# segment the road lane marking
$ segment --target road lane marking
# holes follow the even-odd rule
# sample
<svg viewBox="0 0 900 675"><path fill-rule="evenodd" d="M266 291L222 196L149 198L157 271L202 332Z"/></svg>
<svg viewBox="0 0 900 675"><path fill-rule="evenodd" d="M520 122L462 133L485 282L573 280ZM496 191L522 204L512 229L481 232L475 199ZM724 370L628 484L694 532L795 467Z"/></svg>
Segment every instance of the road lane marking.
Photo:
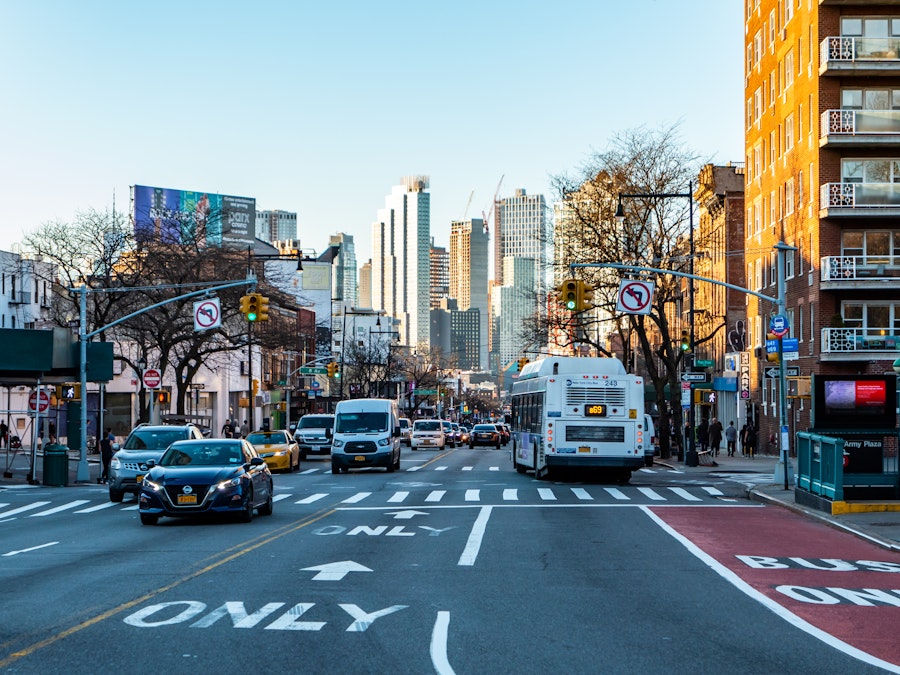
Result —
<svg viewBox="0 0 900 675"><path fill-rule="evenodd" d="M291 494L281 494L273 497L273 502L277 502L288 498L292 496Z"/></svg>
<svg viewBox="0 0 900 675"><path fill-rule="evenodd" d="M448 466L444 465L446 466L440 466L435 469L437 471L442 471L448 469Z"/></svg>
<svg viewBox="0 0 900 675"><path fill-rule="evenodd" d="M63 511L78 507L89 502L91 500L76 500L60 506L52 508L48 510L32 514L28 517L42 517L54 514Z"/></svg>
<svg viewBox="0 0 900 675"><path fill-rule="evenodd" d="M638 490L643 494L651 499L655 501L665 501L665 497L664 497L651 488L643 487L639 487Z"/></svg>
<svg viewBox="0 0 900 675"><path fill-rule="evenodd" d="M310 504L323 498L327 496L327 493L317 493L310 496L295 502L295 504Z"/></svg>
<svg viewBox="0 0 900 675"><path fill-rule="evenodd" d="M447 654L447 650L449 619L449 612L445 611L439 611L434 626L430 646L430 654L433 666L438 675L455 675L455 672L449 662Z"/></svg>
<svg viewBox="0 0 900 675"><path fill-rule="evenodd" d="M6 512L0 513L0 519L4 519L13 516L50 504L50 501L41 501L23 506Z"/></svg>
<svg viewBox="0 0 900 675"><path fill-rule="evenodd" d="M724 496L724 494L716 488L711 486L704 486L702 489L712 496Z"/></svg>
<svg viewBox="0 0 900 675"><path fill-rule="evenodd" d="M607 493L617 500L621 500L623 501L630 500L630 498L617 488L603 488Z"/></svg>
<svg viewBox="0 0 900 675"><path fill-rule="evenodd" d="M55 545L56 545L60 542L51 542L39 545L24 549L13 551L8 552L3 554L3 557L7 557L40 549Z"/></svg>
<svg viewBox="0 0 900 675"><path fill-rule="evenodd" d="M514 501L518 500L518 489L504 489L502 498L505 500Z"/></svg>
<svg viewBox="0 0 900 675"><path fill-rule="evenodd" d="M472 529L463 552L459 560L458 565L463 566L473 566L477 557L493 506L484 506L480 510Z"/></svg>
<svg viewBox="0 0 900 675"><path fill-rule="evenodd" d="M94 512L115 506L117 506L117 504L113 502L106 502L98 505L78 510L73 513L90 513Z"/></svg>
<svg viewBox="0 0 900 675"><path fill-rule="evenodd" d="M357 503L368 497L373 493L370 492L360 492L342 501L341 503L349 503L347 504Z"/></svg>
<svg viewBox="0 0 900 675"><path fill-rule="evenodd" d="M489 471L499 471L501 467L497 466L491 466L490 468L489 466Z"/></svg>
<svg viewBox="0 0 900 675"><path fill-rule="evenodd" d="M398 503L403 501L411 494L407 491L398 491L393 494L387 501L389 503Z"/></svg>
<svg viewBox="0 0 900 675"><path fill-rule="evenodd" d="M539 488L538 493L542 500L548 501L554 501L557 499L551 488Z"/></svg>
<svg viewBox="0 0 900 675"><path fill-rule="evenodd" d="M311 468L313 469L308 469L300 472L301 475L304 475L314 473L320 470L317 468Z"/></svg>
<svg viewBox="0 0 900 675"><path fill-rule="evenodd" d="M472 466L464 466L463 468L462 466L462 471L472 471L474 467Z"/></svg>
<svg viewBox="0 0 900 675"><path fill-rule="evenodd" d="M669 490L680 496L684 499L688 501L702 501L701 498L695 496L683 488L677 487L670 487Z"/></svg>
<svg viewBox="0 0 900 675"><path fill-rule="evenodd" d="M443 497L446 493L446 490L435 490L431 491L424 501L427 502L439 502Z"/></svg>
<svg viewBox="0 0 900 675"><path fill-rule="evenodd" d="M583 488L571 488L572 492L578 499L583 500L593 500L593 497Z"/></svg>
<svg viewBox="0 0 900 675"><path fill-rule="evenodd" d="M465 501L480 501L480 489L468 489L465 493Z"/></svg>

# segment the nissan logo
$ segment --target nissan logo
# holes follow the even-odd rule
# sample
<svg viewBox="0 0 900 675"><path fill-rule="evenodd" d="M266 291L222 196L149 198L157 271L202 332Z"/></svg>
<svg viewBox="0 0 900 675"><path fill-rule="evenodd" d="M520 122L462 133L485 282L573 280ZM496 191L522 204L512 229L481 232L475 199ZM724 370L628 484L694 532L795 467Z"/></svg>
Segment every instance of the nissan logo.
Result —
<svg viewBox="0 0 900 675"><path fill-rule="evenodd" d="M189 485L187 485L183 487L183 493L186 494L191 494L192 492L192 487Z"/></svg>

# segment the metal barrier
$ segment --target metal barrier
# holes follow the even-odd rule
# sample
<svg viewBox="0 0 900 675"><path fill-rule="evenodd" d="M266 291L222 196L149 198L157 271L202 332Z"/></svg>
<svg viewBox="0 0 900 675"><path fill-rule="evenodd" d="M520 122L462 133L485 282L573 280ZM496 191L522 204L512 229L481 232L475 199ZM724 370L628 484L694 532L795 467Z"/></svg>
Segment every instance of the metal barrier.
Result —
<svg viewBox="0 0 900 675"><path fill-rule="evenodd" d="M797 486L813 494L828 498L834 501L843 501L843 469L844 439L803 431L796 433L797 465Z"/></svg>

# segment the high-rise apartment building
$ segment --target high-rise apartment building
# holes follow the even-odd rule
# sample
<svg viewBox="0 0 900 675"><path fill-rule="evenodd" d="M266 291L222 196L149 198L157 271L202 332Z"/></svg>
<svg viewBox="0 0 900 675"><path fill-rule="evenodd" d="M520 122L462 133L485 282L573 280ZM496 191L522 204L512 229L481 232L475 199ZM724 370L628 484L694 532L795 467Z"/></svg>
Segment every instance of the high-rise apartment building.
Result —
<svg viewBox="0 0 900 675"><path fill-rule="evenodd" d="M900 193L900 4L892 1L873 2L745 0L746 270L748 288L773 296L777 293L776 243L782 242L797 249L786 255L786 314L790 329L788 337L798 340L798 358L788 363L806 377L812 373L845 374L890 372L900 344ZM748 303L748 347L762 357L751 359L752 412L761 424L761 441L778 429L778 380L764 375L766 334L773 305L750 296ZM809 407L796 400L786 416L793 431L809 427Z"/></svg>
<svg viewBox="0 0 900 675"><path fill-rule="evenodd" d="M533 259L508 256L502 260L503 284L493 288L491 298L491 316L494 339L492 357L497 361L491 366L502 371L508 363L525 355L526 348L534 349L534 345L527 344L523 336L527 320L533 316L535 299L532 290L537 283L537 262Z"/></svg>
<svg viewBox="0 0 900 675"><path fill-rule="evenodd" d="M460 312L475 308L479 313L478 326L479 334L478 343L478 368L487 369L488 347L488 319L489 315L488 282L489 238L483 219L471 219L471 220L451 222L449 265L449 296L456 299Z"/></svg>
<svg viewBox="0 0 900 675"><path fill-rule="evenodd" d="M357 306L361 308L372 308L372 261L369 260L359 268Z"/></svg>
<svg viewBox="0 0 900 675"><path fill-rule="evenodd" d="M430 252L430 281L431 285L430 294L430 309L437 309L441 307L441 300L449 296L449 255L446 247L439 247L432 244Z"/></svg>
<svg viewBox="0 0 900 675"><path fill-rule="evenodd" d="M343 307L358 307L357 261L353 236L345 233L339 233L330 237L329 241L330 247L338 247L338 253L333 262L333 276L334 300L343 303Z"/></svg>
<svg viewBox="0 0 900 675"><path fill-rule="evenodd" d="M428 348L430 331L429 316L430 290L430 197L427 176L406 176L385 199L385 207L379 210L373 227L372 302L374 309L384 311L397 321L401 344Z"/></svg>
<svg viewBox="0 0 900 675"><path fill-rule="evenodd" d="M297 213L275 210L273 211L256 211L256 217L255 230L256 238L271 243L276 241L297 240L298 234Z"/></svg>

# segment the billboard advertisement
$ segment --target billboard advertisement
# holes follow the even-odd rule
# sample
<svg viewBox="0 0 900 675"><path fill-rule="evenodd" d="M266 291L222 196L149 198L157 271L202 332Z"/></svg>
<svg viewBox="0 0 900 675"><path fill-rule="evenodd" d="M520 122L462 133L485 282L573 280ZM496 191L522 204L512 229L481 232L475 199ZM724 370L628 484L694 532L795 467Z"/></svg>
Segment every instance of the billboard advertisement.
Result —
<svg viewBox="0 0 900 675"><path fill-rule="evenodd" d="M203 192L189 191L134 185L132 191L134 232L137 242L158 242L174 244L184 243L196 240L200 246L233 247L245 248L255 242L256 199Z"/></svg>
<svg viewBox="0 0 900 675"><path fill-rule="evenodd" d="M813 406L812 411L812 425L817 431L821 429L894 429L896 425L896 375L814 375L812 387Z"/></svg>

